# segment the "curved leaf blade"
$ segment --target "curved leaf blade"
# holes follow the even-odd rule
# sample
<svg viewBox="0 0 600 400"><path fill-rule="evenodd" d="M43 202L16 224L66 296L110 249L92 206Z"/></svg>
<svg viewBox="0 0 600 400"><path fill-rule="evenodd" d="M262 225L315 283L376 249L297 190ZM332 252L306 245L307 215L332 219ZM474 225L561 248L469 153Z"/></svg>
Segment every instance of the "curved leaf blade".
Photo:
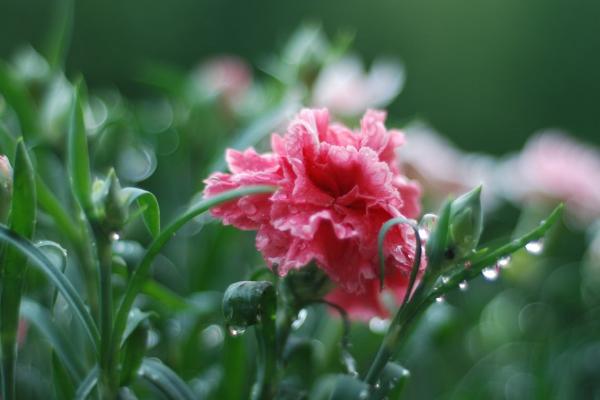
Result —
<svg viewBox="0 0 600 400"><path fill-rule="evenodd" d="M28 258L30 263L36 267L55 285L72 308L76 316L82 323L96 352L99 341L99 333L94 321L77 291L66 277L50 261L46 256L29 241L4 226L0 225L0 241L17 250Z"/></svg>
<svg viewBox="0 0 600 400"><path fill-rule="evenodd" d="M144 359L138 373L140 377L146 380L165 395L168 399L175 400L194 400L196 397L189 387L177 374L164 364L158 360L152 359Z"/></svg>
<svg viewBox="0 0 600 400"><path fill-rule="evenodd" d="M75 396L75 400L83 400L87 399L92 392L94 388L98 383L99 369L96 365L88 374L78 387Z"/></svg>
<svg viewBox="0 0 600 400"><path fill-rule="evenodd" d="M4 249L1 266L2 278L2 291L0 295L0 338L2 350L2 373L4 381L3 390L3 398L15 398L16 361L17 357L17 344L16 340L19 321L19 309L21 300L22 290L27 264L27 257L15 249L9 247ZM35 173L25 145L22 139L18 139L16 148L15 165L13 176L13 189L11 206L9 218L11 227L14 231L27 238L31 238L35 229L36 215L36 200Z"/></svg>
<svg viewBox="0 0 600 400"><path fill-rule="evenodd" d="M155 196L151 193L145 190L133 187L129 187L122 189L122 193L128 206L132 206L136 201L145 224L153 238L156 238L160 232L160 210L158 202Z"/></svg>
<svg viewBox="0 0 600 400"><path fill-rule="evenodd" d="M80 363L75 351L66 337L55 324L49 311L39 304L32 300L24 299L21 305L21 316L37 329L40 334L46 339L75 382L83 380L85 374L83 365Z"/></svg>

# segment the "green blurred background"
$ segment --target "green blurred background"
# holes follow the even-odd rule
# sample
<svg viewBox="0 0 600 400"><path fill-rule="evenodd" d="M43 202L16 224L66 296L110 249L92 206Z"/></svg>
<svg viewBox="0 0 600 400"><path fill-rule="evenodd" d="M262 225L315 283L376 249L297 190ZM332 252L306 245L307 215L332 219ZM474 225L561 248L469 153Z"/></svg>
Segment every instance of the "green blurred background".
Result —
<svg viewBox="0 0 600 400"><path fill-rule="evenodd" d="M256 2L176 0L172 1L82 1L76 2L73 32L66 68L70 80L81 73L92 90L116 86L129 98L146 99L150 89L139 81L143 66L155 63L173 65L186 72L211 55L229 53L240 55L257 67L271 54L280 50L293 32L305 21L316 21L331 36L343 31L355 34L351 48L368 61L382 55L400 56L406 66L408 83L389 109L394 120L408 121L414 118L423 119L466 150L501 154L521 148L531 133L550 127L563 129L580 138L600 144L600 2L577 0L499 0L321 1L285 2L272 0ZM552 236L547 257L539 259L522 253L514 258L513 267L497 282L474 281L467 293L453 292L443 304L435 304L427 313L403 350L401 360L414 373L407 390L407 398L482 399L547 399L600 398L599 286L593 286L583 300L584 277L580 272L587 239L583 233L561 225ZM172 245L171 256L179 274L173 274L172 262L165 258L153 277L182 294L223 289L261 263L253 244L253 234L210 224L197 236L191 233ZM8 60L19 47L30 43L40 51L48 41L57 2L40 0L1 0L0 5L0 59ZM171 214L198 189L201 172L194 172L183 144L175 155L160 156L158 172L143 184L157 193L165 216ZM211 372L210 363L236 350L234 339L225 337L225 350L218 346L200 352L195 332L183 348L180 339L167 333L172 312L156 323L163 336L159 349L153 351L187 378ZM299 334L322 339L325 344L337 343L341 328L324 313L313 312ZM357 323L352 332L353 351L362 370L367 366L382 337ZM506 204L488 220L488 237L508 237L520 211ZM213 140L208 110L196 115L207 127L195 143L196 119L188 120L191 130L182 130L196 149ZM253 368L252 355L248 355L240 370L242 389ZM212 321L199 323L195 330L215 328ZM178 173L178 190L173 190L172 173ZM228 251L232 241L238 246L236 252ZM236 387L225 382L220 390Z"/></svg>
<svg viewBox="0 0 600 400"><path fill-rule="evenodd" d="M82 72L93 88L116 84L128 95L139 95L141 90L134 80L144 62L159 61L189 69L206 56L222 53L235 53L247 58L255 65L283 44L302 21L318 21L329 34L341 31L355 32L354 50L368 59L386 54L400 56L407 66L407 86L391 107L394 116L409 118L416 116L424 119L464 148L499 154L520 147L533 131L549 127L562 128L579 137L600 143L598 108L600 101L600 2L588 0L415 0L403 1L381 0L369 2L363 0L282 2L278 1L216 1L176 0L172 1L116 0L97 1L83 0L76 5L74 33L67 66L68 73ZM0 4L0 57L6 58L19 46L25 43L42 46L54 11L54 2L43 0L3 0Z"/></svg>

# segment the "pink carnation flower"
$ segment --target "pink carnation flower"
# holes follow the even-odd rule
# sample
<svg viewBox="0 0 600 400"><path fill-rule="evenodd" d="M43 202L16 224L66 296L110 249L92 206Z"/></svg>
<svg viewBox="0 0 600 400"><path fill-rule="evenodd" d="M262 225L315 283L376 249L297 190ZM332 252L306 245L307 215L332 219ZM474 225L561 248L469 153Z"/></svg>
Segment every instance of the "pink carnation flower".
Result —
<svg viewBox="0 0 600 400"><path fill-rule="evenodd" d="M600 217L600 152L596 149L579 142L562 133L551 131L536 136L531 139L520 154L507 160L498 174L498 178L507 196L516 201L528 203L551 203L559 201L565 202L570 215L580 222L587 223L592 219Z"/></svg>
<svg viewBox="0 0 600 400"><path fill-rule="evenodd" d="M210 197L224 191L244 186L262 184L276 185L279 189L273 194L246 196L213 209L212 214L226 223L247 230L257 230L256 245L269 266L277 265L281 275L314 261L337 283L338 289L329 296L346 308L353 316L365 319L374 315L386 315L379 300L378 281L377 236L383 222L398 216L416 218L420 212L420 188L401 174L395 162L395 149L405 142L401 132L384 128L385 112L369 111L362 118L360 130L353 131L340 124L330 123L328 110L305 109L300 112L290 124L284 137L272 134L272 153L259 154L252 148L242 151L228 149L226 157L231 173L215 173L206 180L205 196ZM399 297L402 295L415 253L415 240L412 230L406 226L398 226L388 233L385 244L386 270L385 285Z"/></svg>

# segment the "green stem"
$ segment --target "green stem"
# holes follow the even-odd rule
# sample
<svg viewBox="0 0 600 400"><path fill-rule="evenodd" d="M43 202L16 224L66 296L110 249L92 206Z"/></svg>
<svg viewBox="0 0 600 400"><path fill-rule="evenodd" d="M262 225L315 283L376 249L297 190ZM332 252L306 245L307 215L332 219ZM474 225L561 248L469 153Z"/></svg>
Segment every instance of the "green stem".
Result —
<svg viewBox="0 0 600 400"><path fill-rule="evenodd" d="M18 345L17 340L19 320L19 313L21 297L21 292L23 284L21 279L3 276L3 282L2 291L0 297L0 311L2 318L1 334L2 342L2 398L7 400L16 399L15 376L16 372L17 350Z"/></svg>
<svg viewBox="0 0 600 400"><path fill-rule="evenodd" d="M124 296L120 304L115 317L114 326L111 343L111 356L114 361L118 359L119 344L121 343L121 338L125 329L129 312L138 293L142 290L152 263L163 247L175 234L179 229L192 219L205 212L211 208L243 196L259 194L265 194L273 192L277 188L270 186L250 186L229 191L201 201L195 205L178 217L156 237L147 250L128 283L126 289Z"/></svg>
<svg viewBox="0 0 600 400"><path fill-rule="evenodd" d="M112 250L110 240L106 234L96 230L96 237L98 249L99 263L100 300L100 333L101 337L100 346L100 387L103 399L109 400L115 398L117 388L115 386L114 362L111 356L112 320Z"/></svg>
<svg viewBox="0 0 600 400"><path fill-rule="evenodd" d="M400 308L394 317L372 364L365 378L365 382L371 385L376 385L381 373L387 364L397 351L402 339L406 336L405 334L416 317L420 313L423 303L418 300L422 297L423 291L423 286L419 285L410 301Z"/></svg>
<svg viewBox="0 0 600 400"><path fill-rule="evenodd" d="M258 345L257 364L257 374L255 383L252 390L252 400L269 400L274 399L276 394L277 356L277 343L275 323L274 319L269 318L265 318L265 320L255 326L255 331Z"/></svg>

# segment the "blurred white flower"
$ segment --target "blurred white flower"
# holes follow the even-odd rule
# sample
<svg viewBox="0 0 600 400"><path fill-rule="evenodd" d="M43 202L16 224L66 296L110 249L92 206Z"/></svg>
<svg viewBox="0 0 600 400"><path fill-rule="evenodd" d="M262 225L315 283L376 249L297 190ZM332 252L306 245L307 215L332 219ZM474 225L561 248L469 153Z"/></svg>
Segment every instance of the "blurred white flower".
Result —
<svg viewBox="0 0 600 400"><path fill-rule="evenodd" d="M402 170L409 178L417 180L423 187L425 196L437 202L443 201L447 196L461 194L483 183L482 198L482 205L484 212L490 212L495 208L498 202L498 198L493 180L496 162L493 157L481 154L471 153L466 153L460 150L448 140L423 123L413 123L404 130L406 137L406 144L399 151L399 159Z"/></svg>
<svg viewBox="0 0 600 400"><path fill-rule="evenodd" d="M313 90L313 105L328 108L334 113L344 116L352 116L362 114L366 109L386 106L399 94L404 84L405 79L404 68L399 62L391 60L379 60L374 62L367 75L359 58L354 56L347 56L323 67L315 83Z"/></svg>
<svg viewBox="0 0 600 400"><path fill-rule="evenodd" d="M532 137L528 142L522 152L508 157L503 163L497 174L499 184L505 196L516 203L530 205L545 203L565 202L568 214L574 217L578 223L588 224L591 219L600 217L600 152L595 148L577 141L563 132L557 131L546 131Z"/></svg>

